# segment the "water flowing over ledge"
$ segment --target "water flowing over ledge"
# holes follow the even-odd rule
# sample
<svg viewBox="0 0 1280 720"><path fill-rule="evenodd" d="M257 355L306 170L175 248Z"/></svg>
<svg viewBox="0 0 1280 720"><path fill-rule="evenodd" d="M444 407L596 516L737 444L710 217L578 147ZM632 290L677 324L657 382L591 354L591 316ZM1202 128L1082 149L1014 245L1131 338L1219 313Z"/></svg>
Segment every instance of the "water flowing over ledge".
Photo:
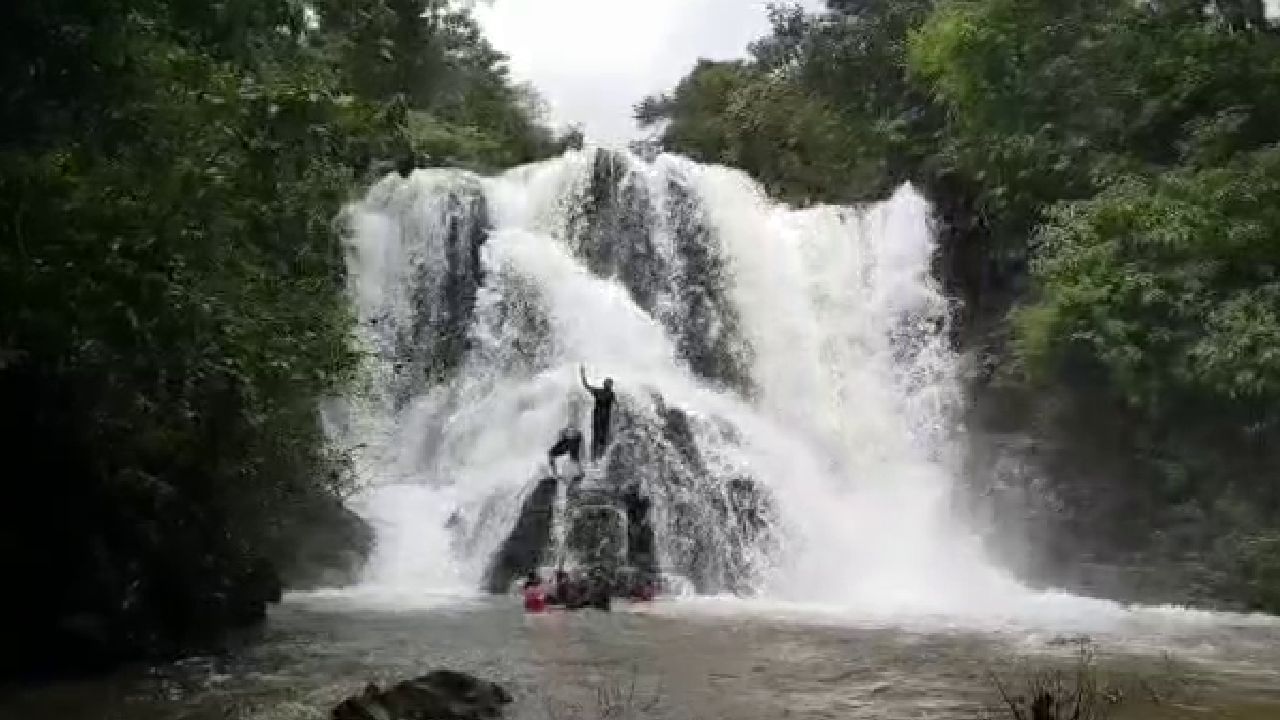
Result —
<svg viewBox="0 0 1280 720"><path fill-rule="evenodd" d="M366 387L330 416L336 443L357 449L358 470L369 486L359 507L378 527L379 541L361 591L389 597L473 591L482 587L560 428L572 421L585 428L587 409L577 377L578 364L616 379L620 397L613 449L604 462L610 482L630 482L652 502L653 564L692 592L837 607L871 617L942 615L971 618L1119 611L1112 603L1032 592L986 560L976 538L951 512L958 460L959 359L947 341L948 302L930 272L935 249L928 204L908 185L877 205L796 210L775 204L744 173L665 155L648 164L626 153L590 148L489 179L454 170L419 170L407 178L390 175L348 210L350 289L370 356ZM557 559L565 560L562 497L556 521Z"/></svg>

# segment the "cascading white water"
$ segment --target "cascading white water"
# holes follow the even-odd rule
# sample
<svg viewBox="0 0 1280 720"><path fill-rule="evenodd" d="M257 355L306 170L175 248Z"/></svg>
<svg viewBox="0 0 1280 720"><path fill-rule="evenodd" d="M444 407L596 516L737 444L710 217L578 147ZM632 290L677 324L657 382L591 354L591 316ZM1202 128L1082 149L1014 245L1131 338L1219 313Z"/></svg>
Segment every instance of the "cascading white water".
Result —
<svg viewBox="0 0 1280 720"><path fill-rule="evenodd" d="M664 155L650 164L623 154L591 149L487 179L442 169L386 178L349 211L351 292L370 351L369 382L337 426L337 442L357 448L357 466L369 486L362 505L380 533L367 583L412 592L478 588L491 556L511 530L528 484L542 474L547 448L567 420L583 421L587 408L576 374L580 363L596 378L611 375L633 420L628 441L641 447L664 407L684 411L701 476L667 492L655 510L658 554L664 564L698 566L711 579L741 576L757 595L881 610L951 611L982 607L1025 591L990 564L950 512L958 402L957 359L946 339L947 303L929 272L934 251L928 206L909 186L872 207L792 210L771 202L745 174ZM724 478L748 477L768 494L767 532L744 532L724 510ZM668 477L637 460L625 472L654 488ZM466 277L480 282L468 296Z"/></svg>

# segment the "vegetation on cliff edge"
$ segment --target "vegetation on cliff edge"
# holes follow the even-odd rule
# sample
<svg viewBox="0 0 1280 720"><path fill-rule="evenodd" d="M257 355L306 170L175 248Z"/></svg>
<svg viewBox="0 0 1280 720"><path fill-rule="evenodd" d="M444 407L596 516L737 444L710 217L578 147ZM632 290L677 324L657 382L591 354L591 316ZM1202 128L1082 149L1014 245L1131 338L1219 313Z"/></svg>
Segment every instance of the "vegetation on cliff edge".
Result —
<svg viewBox="0 0 1280 720"><path fill-rule="evenodd" d="M1280 107L1280 34L1259 0L1082 0L829 0L823 13L778 6L771 33L752 45L747 61L703 62L668 95L648 98L637 106L637 119L654 130L653 142L706 161L738 165L759 178L775 194L798 203L868 200L909 179L933 197L942 222L945 277L962 300L962 340L981 359L973 424L980 436L1030 435L1033 462L1050 482L1037 488L979 487L1015 526L1037 526L1038 548L1023 560L1028 570L1050 569L1044 580L1060 582L1091 562L1141 569L1129 590L1146 599L1200 600L1280 612L1280 497L1272 481L1280 467L1279 226L1275 207ZM973 483L992 483L989 466L977 468ZM1032 508L1009 499L1043 493Z"/></svg>
<svg viewBox="0 0 1280 720"><path fill-rule="evenodd" d="M300 556L326 555L317 532L361 538L339 500L350 484L342 456L326 448L318 403L343 391L358 364L345 297L343 252L333 219L375 161L414 153L431 161L493 166L527 161L556 151L555 138L538 123L530 95L509 81L502 57L484 41L470 15L439 0L377 0L305 4L279 0L17 1L1 10L0 205L0 434L6 441L7 497L0 515L0 551L10 608L4 615L0 673L84 666L214 642L226 628L254 621L279 591L279 576L297 575Z"/></svg>

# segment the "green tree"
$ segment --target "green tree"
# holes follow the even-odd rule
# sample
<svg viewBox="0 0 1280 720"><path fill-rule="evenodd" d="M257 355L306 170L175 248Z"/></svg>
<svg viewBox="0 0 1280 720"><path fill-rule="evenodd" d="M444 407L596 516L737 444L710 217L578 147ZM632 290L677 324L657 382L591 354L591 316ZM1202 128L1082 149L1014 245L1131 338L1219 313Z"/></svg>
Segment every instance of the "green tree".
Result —
<svg viewBox="0 0 1280 720"><path fill-rule="evenodd" d="M1256 482L1277 468L1272 361L1266 349L1274 334L1276 228L1263 192L1274 191L1277 95L1280 90L1280 45L1270 27L1221 3L1071 3L983 0L943 4L912 38L911 66L951 117L938 154L973 183L982 213L991 218L999 240L1031 259L1030 294L1013 315L1014 358L1007 369L1027 373L1028 423L1063 447L1051 457L1061 494L1073 498L1074 537L1088 552L1121 558L1135 554L1152 564L1183 563L1188 569L1171 571L1170 587L1196 585L1209 595L1256 605L1275 595L1262 553L1275 526L1276 498L1268 484ZM1248 564L1232 561L1226 547L1252 548Z"/></svg>
<svg viewBox="0 0 1280 720"><path fill-rule="evenodd" d="M1272 432L1280 421L1280 284L1280 215L1271 199L1280 188L1280 151L1273 146L1238 158L1221 168L1175 170L1150 178L1137 176L1116 182L1094 198L1052 207L1034 269L1038 299L1020 312L1020 351L1035 376L1048 379L1061 373L1100 371L1119 400L1152 422L1219 423L1226 420L1244 436Z"/></svg>
<svg viewBox="0 0 1280 720"><path fill-rule="evenodd" d="M726 112L736 93L753 80L750 70L741 62L720 63L702 60L680 83L671 95L644 98L635 108L636 117L642 128L657 128L661 130L661 142L703 162L726 163L733 158L733 149L729 141L736 132Z"/></svg>
<svg viewBox="0 0 1280 720"><path fill-rule="evenodd" d="M437 112L462 162L512 162L554 149L524 97L466 13L444 7L375 0L333 4L345 13L327 17L290 0L100 2L96 0L19 0L0 10L0 95L0 199L7 210L0 221L0 431L10 443L11 496L0 513L0 556L17 605L4 619L0 672L103 662L213 643L227 627L255 621L317 540L332 535L367 543L367 532L340 504L350 482L343 456L328 446L318 415L323 399L345 392L358 363L344 288L344 254L333 220L362 182L362 168L421 142L420 121ZM389 37L393 54L366 54Z"/></svg>
<svg viewBox="0 0 1280 720"><path fill-rule="evenodd" d="M1218 18L1179 2L1165 8L1098 0L1067 4L1018 0L945 3L912 38L911 70L925 81L952 119L939 151L946 163L977 182L985 214L999 219L1009 233L1023 235L1039 218L1039 210L1060 199L1091 197L1111 178L1148 165L1169 166L1180 162L1197 129L1228 114L1240 123L1233 129L1246 148L1270 141L1272 124L1264 120L1277 110L1278 69L1275 36L1265 32L1233 32Z"/></svg>
<svg viewBox="0 0 1280 720"><path fill-rule="evenodd" d="M777 6L772 11L773 32L750 46L750 62L700 63L670 96L651 97L638 104L636 116L642 127L664 127L658 139L667 148L707 161L732 163L747 170L779 196L796 201L850 201L878 197L909 177L934 123L925 96L912 88L906 69L907 32L924 19L932 0L833 3L830 13L809 16L797 7Z"/></svg>
<svg viewBox="0 0 1280 720"><path fill-rule="evenodd" d="M322 44L334 58L355 95L372 101L393 103L403 111L404 145L397 152L413 152L437 163L462 164L484 169L505 167L545 157L561 150L564 144L541 124L540 102L532 88L512 83L504 56L489 44L471 13L446 0L364 0L357 2L326 0L317 4Z"/></svg>

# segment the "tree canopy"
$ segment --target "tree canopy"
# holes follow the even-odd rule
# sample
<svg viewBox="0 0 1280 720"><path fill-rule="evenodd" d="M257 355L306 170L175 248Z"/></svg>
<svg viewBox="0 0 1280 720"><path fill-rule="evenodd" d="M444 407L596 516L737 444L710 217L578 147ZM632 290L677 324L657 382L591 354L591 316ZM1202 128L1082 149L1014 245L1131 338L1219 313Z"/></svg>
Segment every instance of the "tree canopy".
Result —
<svg viewBox="0 0 1280 720"><path fill-rule="evenodd" d="M541 125L529 92L511 82L503 58L484 40L470 14L434 0L367 0L305 4L282 0L142 0L15 0L1 10L0 129L0 343L0 420L8 444L11 491L0 524L6 576L21 607L7 614L1 672L167 651L214 639L222 628L255 618L300 554L304 519L328 513L334 523L351 522L339 509L350 482L342 456L328 447L319 419L319 402L345 391L358 362L344 289L344 256L333 218L367 178L372 161L414 153L424 161L493 167L555 153L557 139Z"/></svg>

